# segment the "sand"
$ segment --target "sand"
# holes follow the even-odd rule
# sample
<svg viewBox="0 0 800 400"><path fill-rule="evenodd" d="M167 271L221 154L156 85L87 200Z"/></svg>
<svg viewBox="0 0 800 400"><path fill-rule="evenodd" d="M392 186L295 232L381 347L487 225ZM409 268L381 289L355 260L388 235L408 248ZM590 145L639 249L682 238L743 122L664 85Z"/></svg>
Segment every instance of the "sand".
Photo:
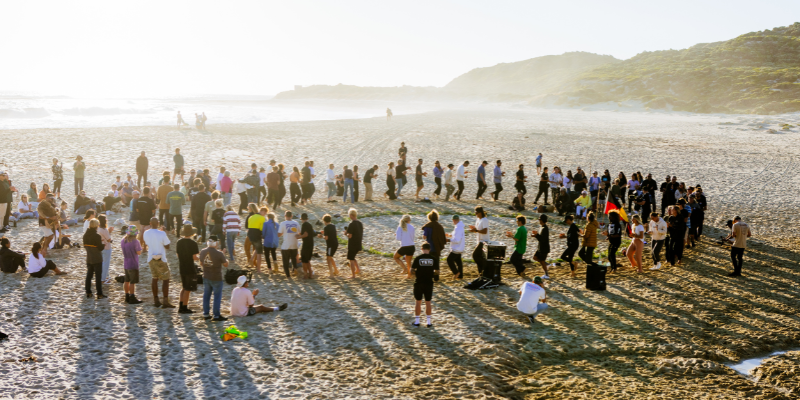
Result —
<svg viewBox="0 0 800 400"><path fill-rule="evenodd" d="M272 157L291 166L313 158L320 176L328 163L381 167L381 177L403 140L408 144L410 161L422 157L428 170L434 159L457 164L470 159L472 172L481 160L503 159L508 173L501 203L473 201L476 185L469 179L463 202L414 204L408 187L405 200L355 205L365 217L366 245L376 252L391 252L398 246L393 233L399 217L388 213L411 212L415 226L422 226L422 215L434 207L443 213L467 215L477 203L488 206L493 239L514 226L508 206L511 189L510 176L519 162L532 166L536 154L543 152L545 166L652 173L659 182L667 172L690 184L702 183L709 199L706 235L718 237L726 220L739 213L751 224L755 236L745 257L744 279L729 279L729 250L707 239L685 254L684 265L636 275L627 264L608 278L607 292L586 291L582 279L570 279L568 266L551 268L551 310L532 326L515 307L520 279L507 264L503 271L505 286L486 292L464 290L445 267L434 291L434 328L413 328L412 281L401 278L399 267L379 253L361 256L363 279L329 279L320 258L313 261L320 278L309 281L257 274L252 287L261 289L256 303L289 305L288 311L215 323L153 307L149 284L136 287L143 305L124 305L121 284L106 285L107 300L86 299L83 293L84 250L55 250L49 257L71 274L63 277L28 278L26 274L0 274L0 329L11 337L2 343L0 393L13 398L461 398L557 399L570 398L791 398L796 380L770 371L758 383L724 365L779 349L796 347L800 338L797 232L798 138L797 127L779 135L748 126L758 118L565 110L446 111L412 115L356 120L213 126L206 133L163 127L142 127L5 131L2 161L18 187L50 180L49 159L59 156L67 165L79 153L87 162L87 191L100 198L117 174L133 173L136 154L148 151L151 177L171 167L172 149L181 147L189 168L226 166L238 176L253 162L264 164ZM314 221L327 212L345 214L349 205L324 203L322 179L317 178L317 205L293 209L311 214ZM24 220L8 235L17 250L26 250L37 237L35 221ZM231 323L250 334L248 340L220 341L219 334ZM170 251L173 303L178 293L177 257ZM122 273L121 251L114 247L111 276ZM567 228L552 224L553 258L564 243L554 237ZM192 295L190 308L201 310L201 289ZM66 199L72 200L71 172L65 172ZM232 285L225 285L222 314L226 315ZM466 281L476 278L475 265L466 264ZM797 357L783 357L780 362L797 369ZM776 126L796 116L786 116L769 122ZM142 283L151 275L142 260ZM433 181L427 178L424 193L430 193ZM448 216L444 217L446 231L453 229ZM526 258L536 250L531 239ZM343 269L344 254L335 257ZM542 273L531 263L530 274ZM81 227L69 230L80 237ZM476 242L470 234L468 249Z"/></svg>

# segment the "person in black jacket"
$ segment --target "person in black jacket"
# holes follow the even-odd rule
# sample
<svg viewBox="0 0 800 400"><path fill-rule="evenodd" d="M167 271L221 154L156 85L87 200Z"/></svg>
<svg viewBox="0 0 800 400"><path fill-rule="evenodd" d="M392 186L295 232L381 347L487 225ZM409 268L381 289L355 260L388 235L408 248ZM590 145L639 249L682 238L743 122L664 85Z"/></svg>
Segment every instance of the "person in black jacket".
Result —
<svg viewBox="0 0 800 400"><path fill-rule="evenodd" d="M10 247L10 242L8 238L3 237L0 241L0 271L7 273L15 273L20 268L25 269L25 254L11 250Z"/></svg>
<svg viewBox="0 0 800 400"><path fill-rule="evenodd" d="M203 242L205 241L207 230L206 222L204 218L205 206L211 200L211 196L206 193L204 184L198 185L199 192L194 195L191 201L190 212L192 223L197 229L197 234Z"/></svg>
<svg viewBox="0 0 800 400"><path fill-rule="evenodd" d="M563 260L569 263L571 271L571 275L574 279L576 265L574 261L573 261L575 253L580 246L579 243L579 230L576 224L574 224L574 219L573 215L567 215L565 218L564 223L569 226L568 230L566 234L560 234L559 237L567 239L567 247L560 257Z"/></svg>
<svg viewBox="0 0 800 400"><path fill-rule="evenodd" d="M545 274L541 277L544 279L549 279L548 273L547 256L550 250L549 237L549 231L547 226L548 216L545 214L541 214L539 218L539 222L542 228L539 231L535 230L532 231L532 235L538 242L538 248L533 257L535 261L539 262L543 269Z"/></svg>
<svg viewBox="0 0 800 400"><path fill-rule="evenodd" d="M89 227L83 236L83 241L86 252L87 272L85 282L85 289L87 297L92 297L91 284L93 275L96 282L97 299L102 299L108 297L103 295L102 288L103 284L101 278L103 257L102 259L102 252L105 248L101 237L97 232L100 222L96 219L92 219L89 223Z"/></svg>
<svg viewBox="0 0 800 400"><path fill-rule="evenodd" d="M147 174L149 163L144 151L142 151L140 156L138 157L136 161L137 183L137 187L142 188L142 178L145 184L147 183Z"/></svg>

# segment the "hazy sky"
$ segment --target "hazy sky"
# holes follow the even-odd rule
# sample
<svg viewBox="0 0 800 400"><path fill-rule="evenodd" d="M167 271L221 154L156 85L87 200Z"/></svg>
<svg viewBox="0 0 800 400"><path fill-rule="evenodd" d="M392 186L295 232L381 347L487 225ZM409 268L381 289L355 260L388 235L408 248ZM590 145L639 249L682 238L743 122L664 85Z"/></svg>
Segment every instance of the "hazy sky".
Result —
<svg viewBox="0 0 800 400"><path fill-rule="evenodd" d="M0 64L1 90L87 95L241 94L270 95L299 85L344 83L365 86L442 86L469 69L570 51L588 51L627 59L642 51L685 48L697 43L726 40L744 33L788 25L800 19L800 0L772 1L682 1L660 2L630 1L298 1L25 1L5 1L0 7L3 19L0 29L2 60Z"/></svg>

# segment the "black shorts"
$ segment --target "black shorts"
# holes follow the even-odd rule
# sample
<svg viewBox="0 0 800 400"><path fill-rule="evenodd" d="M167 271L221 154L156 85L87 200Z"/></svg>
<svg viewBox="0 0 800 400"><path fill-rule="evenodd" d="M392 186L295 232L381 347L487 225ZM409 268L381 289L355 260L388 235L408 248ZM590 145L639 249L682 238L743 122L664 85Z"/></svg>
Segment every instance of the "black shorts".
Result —
<svg viewBox="0 0 800 400"><path fill-rule="evenodd" d="M133 284L138 284L139 282L139 270L138 268L136 269L125 269L124 273L125 271L124 277L125 275L124 282L125 282Z"/></svg>
<svg viewBox="0 0 800 400"><path fill-rule="evenodd" d="M420 178L416 178L416 186L419 187L423 187L424 185L423 180Z"/></svg>
<svg viewBox="0 0 800 400"><path fill-rule="evenodd" d="M255 242L251 240L251 244L255 254L263 254L263 243L260 241L255 241Z"/></svg>
<svg viewBox="0 0 800 400"><path fill-rule="evenodd" d="M527 190L523 182L517 182L515 185L515 189L516 189L518 193L523 193L523 194L527 193Z"/></svg>
<svg viewBox="0 0 800 400"><path fill-rule="evenodd" d="M313 253L313 247L303 247L300 252L301 260L302 263L310 263Z"/></svg>
<svg viewBox="0 0 800 400"><path fill-rule="evenodd" d="M575 252L577 251L578 247L568 247L562 254L560 258L565 261L570 262L572 262L574 257Z"/></svg>
<svg viewBox="0 0 800 400"><path fill-rule="evenodd" d="M544 252L540 250L536 250L538 251L534 254L534 257L538 260L546 261L548 256L549 252Z"/></svg>
<svg viewBox="0 0 800 400"><path fill-rule="evenodd" d="M251 316L256 314L257 312L255 308L253 306L249 306L248 309L248 314L247 312L246 316Z"/></svg>
<svg viewBox="0 0 800 400"><path fill-rule="evenodd" d="M413 256L415 252L415 246L411 245L413 246L404 246L398 249L396 253L402 256Z"/></svg>
<svg viewBox="0 0 800 400"><path fill-rule="evenodd" d="M197 274L188 274L180 273L182 289L188 291L196 291L198 287L197 282Z"/></svg>
<svg viewBox="0 0 800 400"><path fill-rule="evenodd" d="M432 298L433 284L432 282L425 283L423 282L415 282L413 289L414 295L415 300L421 301L424 296L425 301L431 301Z"/></svg>
<svg viewBox="0 0 800 400"><path fill-rule="evenodd" d="M333 257L336 252L338 249L338 245L335 246L326 248L326 255L329 257Z"/></svg>
<svg viewBox="0 0 800 400"><path fill-rule="evenodd" d="M354 248L348 247L347 256L347 260L354 261L356 256L361 250L361 248L357 248L353 247Z"/></svg>

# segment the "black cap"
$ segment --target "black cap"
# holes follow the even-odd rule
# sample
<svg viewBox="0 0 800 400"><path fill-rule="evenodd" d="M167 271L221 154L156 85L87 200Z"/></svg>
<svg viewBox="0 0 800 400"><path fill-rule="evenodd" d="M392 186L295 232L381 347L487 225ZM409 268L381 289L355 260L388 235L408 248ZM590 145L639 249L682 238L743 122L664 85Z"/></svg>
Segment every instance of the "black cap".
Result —
<svg viewBox="0 0 800 400"><path fill-rule="evenodd" d="M548 216L546 214L542 214L539 216L539 220L546 223L548 220Z"/></svg>
<svg viewBox="0 0 800 400"><path fill-rule="evenodd" d="M425 242L422 246L422 249L425 250L430 250L431 248L430 244L426 243Z"/></svg>

